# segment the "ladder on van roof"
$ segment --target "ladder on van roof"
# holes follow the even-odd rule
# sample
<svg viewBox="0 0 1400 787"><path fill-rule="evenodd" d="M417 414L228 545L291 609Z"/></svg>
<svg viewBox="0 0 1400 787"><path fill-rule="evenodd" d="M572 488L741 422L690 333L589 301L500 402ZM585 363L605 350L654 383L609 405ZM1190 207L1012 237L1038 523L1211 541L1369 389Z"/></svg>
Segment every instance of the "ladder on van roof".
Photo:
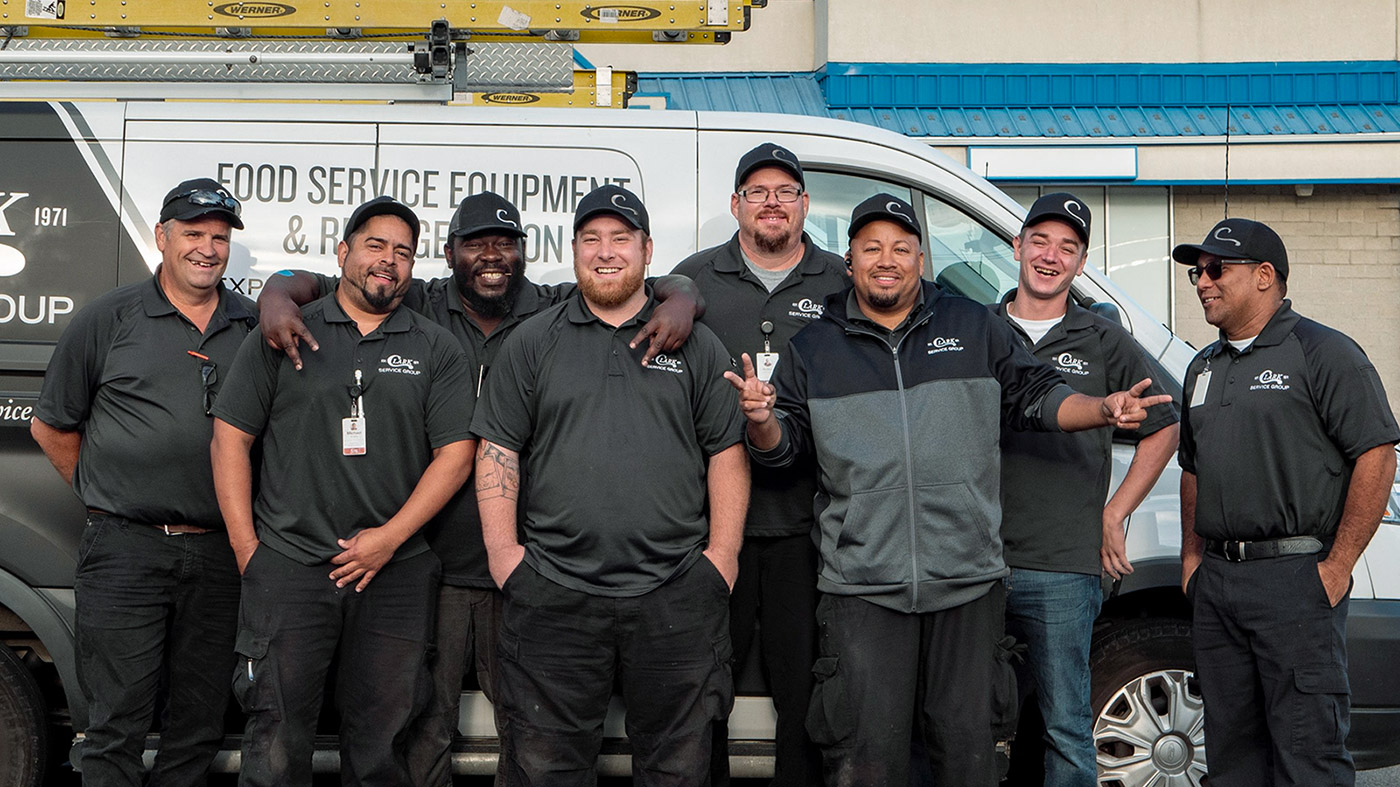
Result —
<svg viewBox="0 0 1400 787"><path fill-rule="evenodd" d="M290 99L455 101L460 103L622 107L635 88L635 74L609 69L575 68L574 43L636 43L721 44L750 26L751 8L764 6L767 0L627 0L623 3L531 0L294 0L290 2L235 2L179 0L0 0L0 79L7 82L6 96L18 98L73 97Z"/></svg>

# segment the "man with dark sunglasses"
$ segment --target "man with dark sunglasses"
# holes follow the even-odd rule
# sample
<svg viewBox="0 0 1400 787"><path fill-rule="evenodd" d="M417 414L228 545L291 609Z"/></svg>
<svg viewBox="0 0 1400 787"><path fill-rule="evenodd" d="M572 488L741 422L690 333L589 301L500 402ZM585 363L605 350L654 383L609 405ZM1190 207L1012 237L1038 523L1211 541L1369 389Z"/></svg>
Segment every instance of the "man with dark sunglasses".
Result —
<svg viewBox="0 0 1400 787"><path fill-rule="evenodd" d="M222 286L232 229L242 229L240 204L215 181L202 178L182 182L165 197L153 235L162 260L151 278L110 291L79 312L59 340L46 374L30 433L90 511L79 546L76 582L76 633L79 680L90 711L76 765L88 785L201 785L223 738L223 718L229 695L240 588L237 567L215 496L210 463L211 408L220 386L219 371L228 369L239 346L256 325L254 304ZM155 766L148 777L141 759L161 686L167 689Z"/></svg>
<svg viewBox="0 0 1400 787"><path fill-rule="evenodd" d="M1183 589L1192 603L1194 651L1203 699L1211 785L1348 785L1354 782L1354 764L1346 746L1350 711L1345 631L1352 568L1376 530L1393 483L1400 433L1375 368L1360 347L1347 336L1296 314L1286 298L1289 263L1284 243L1270 227L1247 219L1231 218L1217 223L1202 243L1177 245L1172 257L1187 266L1208 323L1220 328L1220 338L1198 354L1186 371L1179 460L1181 471Z"/></svg>

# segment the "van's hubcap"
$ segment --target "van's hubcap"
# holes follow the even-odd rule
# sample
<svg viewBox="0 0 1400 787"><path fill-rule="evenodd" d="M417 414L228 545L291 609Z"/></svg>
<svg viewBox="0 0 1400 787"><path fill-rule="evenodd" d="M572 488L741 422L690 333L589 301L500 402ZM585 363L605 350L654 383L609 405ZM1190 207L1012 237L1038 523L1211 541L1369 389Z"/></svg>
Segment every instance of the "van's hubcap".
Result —
<svg viewBox="0 0 1400 787"><path fill-rule="evenodd" d="M1110 698L1096 720L1094 733L1100 784L1115 787L1145 787L1150 784L1168 787L1199 787L1206 773L1203 705L1193 674L1182 670L1160 670L1143 675L1128 682Z"/></svg>

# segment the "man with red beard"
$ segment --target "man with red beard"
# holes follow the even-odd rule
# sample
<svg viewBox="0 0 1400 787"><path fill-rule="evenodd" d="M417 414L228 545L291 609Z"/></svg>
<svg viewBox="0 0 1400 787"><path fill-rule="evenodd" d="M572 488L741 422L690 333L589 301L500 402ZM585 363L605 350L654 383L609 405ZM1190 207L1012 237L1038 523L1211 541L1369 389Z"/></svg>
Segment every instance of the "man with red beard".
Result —
<svg viewBox="0 0 1400 787"><path fill-rule="evenodd" d="M451 787L451 738L457 729L462 682L470 666L484 695L493 702L502 751L510 745L496 694L498 654L496 635L500 625L501 597L489 573L473 484L468 483L424 529L424 534L443 565L431 666L434 690L428 707L410 730L406 753L414 783L431 787ZM463 198L449 225L449 239L443 249L452 277L411 281L403 304L449 330L465 350L474 387L479 391L506 337L529 318L574 294L574 284L540 285L527 279L522 216L514 204L488 191ZM318 345L302 323L299 305L334 290L337 279L304 272L271 277L259 301L267 339L299 363L298 340L315 350ZM655 282L659 303L653 319L633 336L634 345L652 337L643 360L678 346L689 334L697 298L687 280L672 275Z"/></svg>
<svg viewBox="0 0 1400 787"><path fill-rule="evenodd" d="M748 473L736 396L721 375L733 365L720 341L701 325L683 347L642 367L624 338L649 317L655 302L643 279L652 254L647 211L635 193L609 185L588 194L577 206L573 246L579 293L516 330L505 343L484 389L472 432L482 439L476 485L491 573L504 594L499 692L513 740L505 775L512 784L591 785L615 678L621 682L635 785L707 785L712 723L728 714L733 696L729 665L728 594L734 582L748 496ZM528 471L522 471L520 452L529 446ZM520 498L526 501L524 519L516 519Z"/></svg>
<svg viewBox="0 0 1400 787"><path fill-rule="evenodd" d="M717 334L733 358L748 352L770 374L784 356L793 335L822 315L825 297L846 287L850 281L842 258L817 247L803 229L809 201L801 165L792 151L773 143L763 143L739 159L730 206L739 228L727 243L695 253L673 270L694 280L709 307L702 322ZM764 672L777 713L775 787L797 787L820 782L820 755L806 734L804 723L813 683L811 669L816 654L817 555L811 532L814 526L813 501L818 488L815 462L805 459L788 468L755 467L739 575L730 604L735 670L746 662L757 626ZM728 784L727 726L721 725L714 734L713 784Z"/></svg>
<svg viewBox="0 0 1400 787"><path fill-rule="evenodd" d="M334 293L309 304L304 315L325 343L300 369L254 335L242 344L216 404L212 456L215 487L243 582L233 688L248 715L242 750L240 785L310 785L313 745L324 686L333 657L337 658L336 703L341 713L341 769L345 784L411 785L399 746L429 686L424 653L430 640L440 563L418 531L457 491L469 474L475 445L468 432L474 398L470 374L460 346L446 330L401 304L410 282L419 222L409 207L383 196L356 208L336 253L343 274ZM250 453L261 436L262 462L255 496Z"/></svg>

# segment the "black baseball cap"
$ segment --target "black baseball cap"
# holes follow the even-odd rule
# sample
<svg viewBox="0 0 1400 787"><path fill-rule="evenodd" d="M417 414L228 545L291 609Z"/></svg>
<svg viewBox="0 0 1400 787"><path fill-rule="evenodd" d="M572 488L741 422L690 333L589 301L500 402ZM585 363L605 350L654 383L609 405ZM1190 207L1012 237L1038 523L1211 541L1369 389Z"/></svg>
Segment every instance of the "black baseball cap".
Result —
<svg viewBox="0 0 1400 787"><path fill-rule="evenodd" d="M739 161L736 171L734 188L736 192L754 170L765 167L779 167L791 173L800 186L805 189L803 170L797 157L790 150L773 143L763 143L744 154Z"/></svg>
<svg viewBox="0 0 1400 787"><path fill-rule="evenodd" d="M415 248L419 239L420 224L416 213L409 207L389 196L380 196L363 203L354 210L345 228L344 239L347 243L350 236L371 218L382 215L391 215L399 217L410 226Z"/></svg>
<svg viewBox="0 0 1400 787"><path fill-rule="evenodd" d="M205 215L216 214L227 220L232 227L241 230L245 228L241 220L241 203L216 181L208 178L197 178L181 182L165 196L159 216L160 223L170 220L186 221Z"/></svg>
<svg viewBox="0 0 1400 787"><path fill-rule="evenodd" d="M601 214L613 214L634 228L650 236L648 213L640 198L631 191L616 185L605 185L590 192L579 201L576 209L573 228L575 232L592 217Z"/></svg>
<svg viewBox="0 0 1400 787"><path fill-rule="evenodd" d="M872 221L885 220L894 222L911 231L922 240L922 229L913 207L907 202L886 192L871 197L860 203L853 209L850 226L848 230L848 238L853 238L861 228Z"/></svg>
<svg viewBox="0 0 1400 787"><path fill-rule="evenodd" d="M1057 192L1042 196L1033 203L1022 226L1022 230L1048 219L1059 220L1073 228L1084 244L1088 246L1091 223L1091 212L1077 196L1066 192Z"/></svg>
<svg viewBox="0 0 1400 787"><path fill-rule="evenodd" d="M492 192L483 192L463 199L452 217L449 227L449 236L471 236L488 232L524 238L526 234L522 228L521 215L515 205L501 196Z"/></svg>
<svg viewBox="0 0 1400 787"><path fill-rule="evenodd" d="M1270 263L1282 280L1286 281L1288 276L1288 262L1286 249L1279 235L1265 224L1244 218L1228 218L1217 223L1200 244L1180 244L1173 249L1172 256L1177 262L1188 265L1196 265L1200 254L1206 253L1227 259L1243 259Z"/></svg>

